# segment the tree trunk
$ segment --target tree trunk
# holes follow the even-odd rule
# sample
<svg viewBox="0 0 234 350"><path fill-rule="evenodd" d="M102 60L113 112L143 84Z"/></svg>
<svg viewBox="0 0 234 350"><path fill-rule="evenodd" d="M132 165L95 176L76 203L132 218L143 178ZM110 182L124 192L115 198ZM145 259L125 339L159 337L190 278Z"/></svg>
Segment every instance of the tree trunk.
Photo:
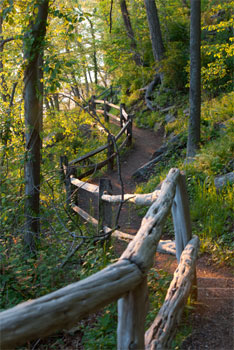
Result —
<svg viewBox="0 0 234 350"><path fill-rule="evenodd" d="M138 66L143 65L140 55L137 50L137 45L134 33L132 27L131 23L130 18L125 0L120 0L120 3L121 11L127 35L130 39L130 45L131 49L133 52L133 59Z"/></svg>
<svg viewBox="0 0 234 350"><path fill-rule="evenodd" d="M36 248L36 241L39 237L40 227L39 206L40 184L40 157L41 141L40 134L42 130L43 99L42 68L43 60L42 56L43 48L43 43L46 32L46 26L48 11L48 4L49 0L38 1L35 5L35 10L37 7L37 15L35 19L30 25L24 39L24 57L27 63L24 74L24 98L26 138L26 151L25 174L25 192L26 196L25 209L25 218L26 218L24 239L27 247L31 252L35 252Z"/></svg>
<svg viewBox="0 0 234 350"><path fill-rule="evenodd" d="M4 45L0 45L0 67L1 87L1 96L4 107L4 111L6 110L5 105L7 101L7 87L4 75L4 71L3 58ZM1 127L0 136L5 146L7 146L9 130L10 125L7 117L7 113L3 112ZM0 15L0 43L3 39L2 31L3 21L3 17L4 16ZM2 164L3 164L4 158L3 156L1 163Z"/></svg>
<svg viewBox="0 0 234 350"><path fill-rule="evenodd" d="M191 8L190 31L190 98L189 96L190 103L190 107L189 128L188 132L187 153L187 159L194 157L199 146L200 138L200 120L201 98L201 64L200 51L201 29L201 4L200 0L191 0Z"/></svg>
<svg viewBox="0 0 234 350"><path fill-rule="evenodd" d="M98 72L97 55L96 45L95 36L95 32L94 30L92 21L87 17L87 19L90 25L91 34L92 38L93 53L93 57L94 73L95 83L97 86L98 80Z"/></svg>
<svg viewBox="0 0 234 350"><path fill-rule="evenodd" d="M156 5L155 0L144 0L145 2L145 7L146 9L149 28L151 41L152 45L153 55L156 62L160 62L163 59L165 50L163 43L160 25L157 9ZM147 107L151 110L155 110L155 109L152 104L151 97L151 95L155 87L163 81L163 75L160 71L160 73L156 72L156 76L155 74L153 81L148 85L145 96L145 100Z"/></svg>
<svg viewBox="0 0 234 350"><path fill-rule="evenodd" d="M161 61L164 55L165 50L164 47L162 37L158 15L156 4L154 0L145 0L145 5L146 9L149 28L150 32L150 36L152 44L152 48L155 61L159 62L160 61Z"/></svg>

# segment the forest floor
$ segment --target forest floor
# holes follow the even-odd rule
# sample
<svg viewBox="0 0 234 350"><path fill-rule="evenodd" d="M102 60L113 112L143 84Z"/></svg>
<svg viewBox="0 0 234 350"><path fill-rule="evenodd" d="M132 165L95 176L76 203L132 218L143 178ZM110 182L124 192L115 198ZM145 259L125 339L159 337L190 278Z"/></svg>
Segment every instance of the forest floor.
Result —
<svg viewBox="0 0 234 350"><path fill-rule="evenodd" d="M198 258L197 269L198 298L186 322L192 326L192 332L182 344L181 349L186 350L234 350L234 297L234 281L233 274L229 268L219 266L212 264L209 256L203 254ZM151 155L160 147L163 141L162 133L158 132L157 134L147 129L140 129L133 127L134 142L132 148L125 153L121 162L121 173L124 184L124 189L125 193L134 193L137 184L132 180L132 175L137 169L150 160ZM140 226L141 219L137 213L129 204L127 208L123 208L120 218L119 223L121 231L135 234ZM173 274L177 266L177 262L175 257L157 253L156 260L156 267ZM121 188L117 171L113 171L105 173L104 177L111 179L114 194L121 194ZM127 245L121 242L117 244L116 250L120 255ZM98 184L97 178L92 182Z"/></svg>

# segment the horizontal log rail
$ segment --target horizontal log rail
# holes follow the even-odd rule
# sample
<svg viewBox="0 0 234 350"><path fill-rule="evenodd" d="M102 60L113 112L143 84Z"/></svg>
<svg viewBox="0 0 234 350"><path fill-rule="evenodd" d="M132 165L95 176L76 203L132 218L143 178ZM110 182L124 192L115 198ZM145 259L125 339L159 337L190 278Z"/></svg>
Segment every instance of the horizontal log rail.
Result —
<svg viewBox="0 0 234 350"><path fill-rule="evenodd" d="M163 253L167 254L176 255L175 246L175 242L170 240L160 240L157 247L157 251ZM111 236L114 237L118 238L119 240L128 241L128 242L133 240L134 236L130 234L117 230L113 230L109 227L105 226L103 226L103 231L105 235L108 235L111 231ZM76 205L72 205L72 209L78 214L88 223L94 226L94 227L98 227L98 220L93 217L88 213Z"/></svg>
<svg viewBox="0 0 234 350"><path fill-rule="evenodd" d="M95 100L93 101L97 104L105 104L112 108L119 110L120 110L120 106L114 104L104 100Z"/></svg>
<svg viewBox="0 0 234 350"><path fill-rule="evenodd" d="M120 122L120 118L115 115L108 112L106 112L106 115L111 118L118 122ZM102 109L97 109L96 112L101 114L105 114L105 111L101 110Z"/></svg>
<svg viewBox="0 0 234 350"><path fill-rule="evenodd" d="M123 134L124 132L125 134L125 132L131 123L133 121L129 120L128 120L116 136L115 137L116 142Z"/></svg>
<svg viewBox="0 0 234 350"><path fill-rule="evenodd" d="M77 166L79 167L78 163L84 162L88 163L84 166L90 169L84 173L79 175L77 179L81 179L88 176L93 174L94 171L98 170L107 165L108 165L108 169L113 169L114 164L114 160L120 150L121 150L125 147L130 146L132 142L132 120L125 110L125 105L123 104L117 106L105 100L101 100L95 99L95 96L92 96L88 106L89 110L95 113L99 113L104 114L105 121L109 121L109 117L113 119L118 122L120 126L120 130L116 136L110 135L103 127L99 127L100 131L106 132L108 136L107 143L87 153L86 154L68 162L66 159L66 168L63 163L64 159L64 155L60 159L61 167L61 171L62 176L65 181L69 182L69 175L71 171L70 167ZM92 157L104 151L107 150L107 159L95 164L91 164L87 161ZM110 113L107 109L111 107L120 110L120 118ZM116 144L117 142L123 134L126 134L124 141L118 146L118 150L115 150L114 143ZM104 104L104 110L96 109L96 103ZM63 170L65 174L62 174Z"/></svg>
<svg viewBox="0 0 234 350"><path fill-rule="evenodd" d="M102 198L102 200L109 203L118 204L122 202L122 200L126 202L133 203L139 206L149 206L157 199L160 192L161 191L157 189L151 193L145 194L124 194L124 195L123 199L122 199L122 195L113 195L103 194L101 198ZM86 191L98 196L99 192L99 186L85 182L82 181L75 178L71 177L71 184Z"/></svg>
<svg viewBox="0 0 234 350"><path fill-rule="evenodd" d="M91 157L107 149L108 148L108 144L104 144L106 145L101 146L94 150L89 152L82 156L69 162L69 165L74 165L85 160L86 160Z"/></svg>
<svg viewBox="0 0 234 350"><path fill-rule="evenodd" d="M118 300L118 328L117 332L118 350L129 349L139 349L156 350L169 348L185 304L195 279L195 264L198 251L199 241L196 235L192 238L189 226L184 223L178 226L179 219L183 222L190 219L185 220L183 207L186 203L185 189L183 187L183 176L178 169L171 169L163 183L155 201L149 208L136 235L132 238L127 233L125 237L131 241L117 262L85 279L72 284L34 300L30 300L0 313L1 320L0 325L0 349L11 349L16 346L23 344L30 340L44 337L64 328L68 328L89 314L98 310L113 301ZM175 236L180 235L181 239L176 239L176 250L179 264L175 272L164 303L149 330L144 335L144 325L148 302L147 297L147 287L146 276L153 264L155 255L162 233L165 220L171 209L174 216ZM98 221L74 205L72 208L92 224L99 225ZM99 190L95 185L83 184L83 188L97 192L103 195L103 190ZM112 228L104 226L103 232L109 234ZM72 178L73 184L77 183L81 187L78 180ZM125 236L123 232L112 230L118 234Z"/></svg>

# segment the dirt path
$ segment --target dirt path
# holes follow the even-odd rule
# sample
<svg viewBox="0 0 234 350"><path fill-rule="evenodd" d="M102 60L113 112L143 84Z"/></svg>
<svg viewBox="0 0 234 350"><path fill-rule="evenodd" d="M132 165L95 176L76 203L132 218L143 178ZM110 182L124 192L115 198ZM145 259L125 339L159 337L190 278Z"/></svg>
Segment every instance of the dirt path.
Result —
<svg viewBox="0 0 234 350"><path fill-rule="evenodd" d="M146 129L140 129L133 126L133 144L131 148L122 156L121 161L121 173L124 185L124 193L135 193L136 184L132 178L132 174L139 168L143 165L150 160L150 158L155 151L157 149L161 146L163 139L162 133L158 132L157 134L150 130ZM128 233L135 234L139 227L141 222L141 218L136 214L135 208L131 205L127 203L127 204L123 206L120 217L119 224L121 230ZM110 179L112 184L113 194L121 194L121 187L118 174L115 168L114 170L106 173L102 177ZM99 178L97 177L89 182L99 185ZM117 205L113 213L113 221L117 210Z"/></svg>
<svg viewBox="0 0 234 350"><path fill-rule="evenodd" d="M226 269L216 268L209 264L209 257L203 256L198 259L197 270L198 292L198 299L195 308L190 317L189 321L193 328L192 334L183 342L181 349L186 350L201 350L205 349L212 350L233 350L233 332L234 320L233 316L234 308L233 302L234 280L230 270ZM153 152L162 144L162 135L148 130L138 129L134 126L134 145L124 156L121 163L121 171L124 183L124 187L125 193L134 193L136 185L131 177L135 170L148 161ZM122 231L135 234L140 225L141 219L134 209L125 207L122 212L119 223ZM156 266L160 269L164 269L172 274L178 265L174 257L157 253ZM121 189L116 171L105 173L105 177L111 179L114 194L120 194ZM125 249L126 245L120 243L117 248L120 254ZM99 179L95 179L94 183L98 184Z"/></svg>

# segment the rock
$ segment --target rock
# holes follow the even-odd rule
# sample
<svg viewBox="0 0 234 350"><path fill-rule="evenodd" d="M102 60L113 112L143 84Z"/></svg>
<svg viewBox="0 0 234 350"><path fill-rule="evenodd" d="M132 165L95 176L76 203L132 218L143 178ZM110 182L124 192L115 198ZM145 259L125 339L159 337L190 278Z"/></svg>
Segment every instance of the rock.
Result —
<svg viewBox="0 0 234 350"><path fill-rule="evenodd" d="M165 122L167 123L171 123L175 121L176 120L175 116L169 113L165 116Z"/></svg>
<svg viewBox="0 0 234 350"><path fill-rule="evenodd" d="M163 154L160 155L152 160L148 162L134 172L132 176L136 182L137 180L138 182L147 180L152 170L154 165L158 162L162 160L163 156Z"/></svg>
<svg viewBox="0 0 234 350"><path fill-rule="evenodd" d="M230 184L234 183L234 172L230 172L224 175L218 176L214 179L215 186L217 190L219 190L223 188L227 183L231 183Z"/></svg>

